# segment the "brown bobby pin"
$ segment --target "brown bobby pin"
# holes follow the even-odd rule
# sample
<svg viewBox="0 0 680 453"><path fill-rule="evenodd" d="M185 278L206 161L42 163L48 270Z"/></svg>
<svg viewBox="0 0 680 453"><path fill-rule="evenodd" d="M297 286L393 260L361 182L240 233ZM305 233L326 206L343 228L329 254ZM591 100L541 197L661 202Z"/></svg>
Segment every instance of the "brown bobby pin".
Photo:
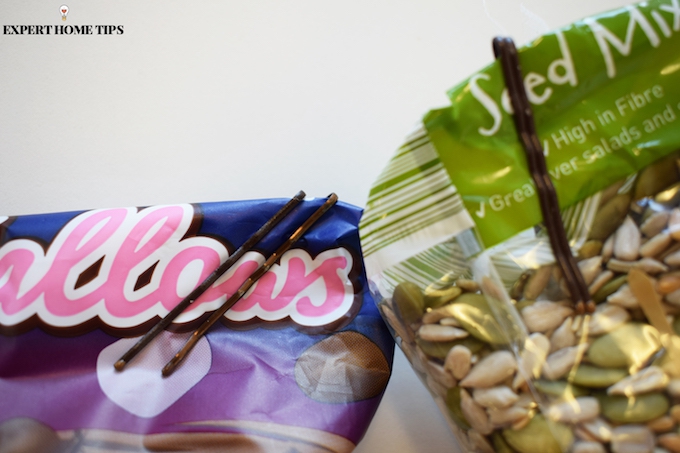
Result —
<svg viewBox="0 0 680 453"><path fill-rule="evenodd" d="M264 275L281 257L284 253L290 249L312 225L336 203L338 198L336 194L332 193L324 203L309 217L289 237L261 266L257 268L239 288L219 309L212 313L208 320L201 325L189 338L183 347L163 368L162 373L164 377L171 375L208 329L220 319L232 306L236 304L258 279Z"/></svg>
<svg viewBox="0 0 680 453"><path fill-rule="evenodd" d="M183 312L202 294L213 284L235 263L249 250L251 249L266 235L296 206L304 199L306 195L304 191L300 191L277 212L258 230L251 236L198 286L186 297L168 313L165 317L150 330L116 362L114 366L116 370L122 371L128 362L130 361L176 318Z"/></svg>
<svg viewBox="0 0 680 453"><path fill-rule="evenodd" d="M525 151L530 172L535 184L542 214L548 233L553 253L561 269L569 290L574 306L578 314L594 312L595 308L587 287L569 246L559 210L557 195L547 170L543 149L535 128L532 110L528 100L523 82L522 73L517 51L512 38L497 37L493 41L494 54L499 60L514 112L514 123L521 142Z"/></svg>

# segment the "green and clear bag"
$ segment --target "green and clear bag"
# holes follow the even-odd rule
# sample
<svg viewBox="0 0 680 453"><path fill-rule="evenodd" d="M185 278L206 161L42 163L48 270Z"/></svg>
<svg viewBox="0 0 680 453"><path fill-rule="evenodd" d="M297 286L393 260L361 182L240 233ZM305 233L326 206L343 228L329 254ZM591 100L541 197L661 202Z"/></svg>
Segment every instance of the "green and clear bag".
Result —
<svg viewBox="0 0 680 453"><path fill-rule="evenodd" d="M570 246L596 306L594 314L580 313L573 305L552 251L539 207L538 196L512 118L512 109L497 60L450 91L451 106L429 112L395 155L374 184L360 225L363 251L372 292L401 349L436 400L464 448L477 452L577 452L680 451L680 159L680 3L676 0L654 0L594 16L542 36L518 50L524 81Z"/></svg>

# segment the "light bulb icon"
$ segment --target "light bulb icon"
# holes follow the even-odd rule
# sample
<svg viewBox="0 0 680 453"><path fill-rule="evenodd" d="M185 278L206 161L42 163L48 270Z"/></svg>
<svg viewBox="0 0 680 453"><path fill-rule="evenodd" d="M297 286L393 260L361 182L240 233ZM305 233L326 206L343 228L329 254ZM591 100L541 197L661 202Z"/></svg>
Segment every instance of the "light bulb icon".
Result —
<svg viewBox="0 0 680 453"><path fill-rule="evenodd" d="M62 5L60 8L60 12L62 17L62 21L66 21L69 10L69 7L66 5Z"/></svg>

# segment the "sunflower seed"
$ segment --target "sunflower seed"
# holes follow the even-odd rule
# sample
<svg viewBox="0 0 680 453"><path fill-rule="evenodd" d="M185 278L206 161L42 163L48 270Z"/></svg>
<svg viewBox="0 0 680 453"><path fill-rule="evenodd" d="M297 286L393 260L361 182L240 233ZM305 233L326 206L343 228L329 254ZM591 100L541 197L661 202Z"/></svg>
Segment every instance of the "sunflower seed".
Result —
<svg viewBox="0 0 680 453"><path fill-rule="evenodd" d="M437 324L423 324L418 330L418 336L425 341L442 342L451 341L467 337L470 334L465 329L449 326L445 326Z"/></svg>
<svg viewBox="0 0 680 453"><path fill-rule="evenodd" d="M466 376L470 370L472 353L468 348L462 345L455 345L448 353L445 359L444 368L451 373L453 377L460 380Z"/></svg>
<svg viewBox="0 0 680 453"><path fill-rule="evenodd" d="M658 390L664 389L668 383L669 379L662 369L656 366L651 366L623 379L614 385L608 388L607 393L611 395L622 395L631 396Z"/></svg>
<svg viewBox="0 0 680 453"><path fill-rule="evenodd" d="M473 280L462 278L458 278L460 279L456 280L456 285L465 291L470 292L476 292L480 290L479 286L477 282Z"/></svg>
<svg viewBox="0 0 680 453"><path fill-rule="evenodd" d="M492 425L497 428L502 427L506 427L523 420L531 413L532 409L517 405L511 405L513 406L499 409L488 409L489 420Z"/></svg>
<svg viewBox="0 0 680 453"><path fill-rule="evenodd" d="M607 453L604 447L601 443L597 442L587 441L578 441L574 443L572 448L571 453Z"/></svg>
<svg viewBox="0 0 680 453"><path fill-rule="evenodd" d="M617 259L625 261L635 261L639 255L640 242L641 240L640 232L636 224L630 216L626 216L623 222L615 232L614 245L614 255Z"/></svg>
<svg viewBox="0 0 680 453"><path fill-rule="evenodd" d="M647 423L647 427L656 433L660 433L667 432L675 428L676 424L674 419L668 415L664 415L660 417Z"/></svg>
<svg viewBox="0 0 680 453"><path fill-rule="evenodd" d="M501 350L493 352L479 361L470 371L460 383L461 387L471 387L478 388L491 387L501 382L512 375L517 368L517 364L513 354L508 351Z"/></svg>
<svg viewBox="0 0 680 453"><path fill-rule="evenodd" d="M680 272L676 271L659 276L656 286L656 290L659 294L663 295L668 294L677 290L680 289Z"/></svg>
<svg viewBox="0 0 680 453"><path fill-rule="evenodd" d="M607 297L607 302L620 306L624 308L631 309L639 307L639 301L635 297L633 293L628 284L624 284L613 294Z"/></svg>
<svg viewBox="0 0 680 453"><path fill-rule="evenodd" d="M423 324L437 324L443 319L450 316L450 313L447 307L440 307L436 309L431 309L425 312L422 318Z"/></svg>
<svg viewBox="0 0 680 453"><path fill-rule="evenodd" d="M444 326L458 327L462 327L461 325L455 318L451 317L445 317L440 320L439 323L440 324Z"/></svg>
<svg viewBox="0 0 680 453"><path fill-rule="evenodd" d="M588 289L590 294L593 295L598 291L606 284L611 281L615 274L610 270L604 270L596 277L590 285Z"/></svg>
<svg viewBox="0 0 680 453"><path fill-rule="evenodd" d="M614 453L650 452L654 449L655 441L654 436L650 429L645 426L639 425L627 425L617 427L612 430L611 447Z"/></svg>
<svg viewBox="0 0 680 453"><path fill-rule="evenodd" d="M612 258L614 251L614 235L611 235L604 241L601 254L603 259L603 263L608 261Z"/></svg>
<svg viewBox="0 0 680 453"><path fill-rule="evenodd" d="M550 279L552 272L552 266L542 266L535 271L529 278L524 288L524 299L534 300L544 291Z"/></svg>
<svg viewBox="0 0 680 453"><path fill-rule="evenodd" d="M479 405L488 408L498 409L508 407L518 401L519 397L513 390L506 386L497 386L495 387L474 389L472 397Z"/></svg>
<svg viewBox="0 0 680 453"><path fill-rule="evenodd" d="M543 334L535 333L529 336L525 341L524 349L520 352L518 362L518 370L514 378L512 385L513 389L519 389L528 379L538 378L550 348L550 341Z"/></svg>
<svg viewBox="0 0 680 453"><path fill-rule="evenodd" d="M607 268L615 272L627 273L633 268L638 268L648 273L653 275L668 271L668 267L662 263L652 258L643 258L637 261L625 261L612 258L607 263Z"/></svg>
<svg viewBox="0 0 680 453"><path fill-rule="evenodd" d="M668 221L668 229L670 233L674 240L680 240L680 209L674 208L670 213Z"/></svg>
<svg viewBox="0 0 680 453"><path fill-rule="evenodd" d="M629 320L630 319L630 315L628 311L614 304L605 303L597 306L596 310L593 314L588 323L588 328L587 332L589 335L598 336L604 334L613 330Z"/></svg>
<svg viewBox="0 0 680 453"><path fill-rule="evenodd" d="M553 333L550 339L551 346L549 352L554 352L560 349L576 345L577 341L577 337L572 325L575 319L571 317L567 317L564 321Z"/></svg>
<svg viewBox="0 0 680 453"><path fill-rule="evenodd" d="M480 433L474 430L469 430L468 435L469 442L472 449L471 451L482 453L495 453L494 449L487 439Z"/></svg>
<svg viewBox="0 0 680 453"><path fill-rule="evenodd" d="M658 445L659 445L674 453L680 452L680 434L676 433L669 433L658 436L657 441Z"/></svg>
<svg viewBox="0 0 680 453"><path fill-rule="evenodd" d="M647 237L652 237L658 234L666 228L670 214L668 211L659 211L651 214L643 223L640 227L640 231Z"/></svg>
<svg viewBox="0 0 680 453"><path fill-rule="evenodd" d="M443 386L448 389L457 386L457 381L451 373L442 365L438 363L431 360L429 360L425 363L425 367L429 376L431 376L435 381Z"/></svg>
<svg viewBox="0 0 680 453"><path fill-rule="evenodd" d="M580 428L584 430L588 433L594 438L601 442L606 443L610 442L612 434L612 428L609 423L600 417L596 417L598 418L579 424Z"/></svg>
<svg viewBox="0 0 680 453"><path fill-rule="evenodd" d="M578 263L579 268L587 285L591 284L595 279L602 271L602 256L595 256L590 258L583 260Z"/></svg>
<svg viewBox="0 0 680 453"><path fill-rule="evenodd" d="M676 251L676 252L670 254L666 256L663 260L665 264L676 267L676 266L680 265L680 251Z"/></svg>
<svg viewBox="0 0 680 453"><path fill-rule="evenodd" d="M544 301L538 301L533 304L526 307L521 311L521 315L529 332L546 332L556 328L569 316L573 314L573 310L569 307L564 306L554 302Z"/></svg>
<svg viewBox="0 0 680 453"><path fill-rule="evenodd" d="M546 416L552 420L567 423L577 423L591 420L598 416L600 412L599 404L596 398L592 397L580 397L556 402L550 405L545 412Z"/></svg>
<svg viewBox="0 0 680 453"><path fill-rule="evenodd" d="M488 435L493 431L493 427L489 420L485 409L476 403L465 389L461 389L460 393L461 395L461 410L465 418L472 428L484 435Z"/></svg>
<svg viewBox="0 0 680 453"><path fill-rule="evenodd" d="M669 303L673 305L680 305L680 289L679 289L665 295L664 300Z"/></svg>
<svg viewBox="0 0 680 453"><path fill-rule="evenodd" d="M639 252L641 257L653 257L657 255L667 248L671 244L673 240L669 233L662 232L653 237L648 241L640 247Z"/></svg>
<svg viewBox="0 0 680 453"><path fill-rule="evenodd" d="M543 367L543 376L550 380L559 379L569 372L576 363L583 355L588 346L587 344L579 344L579 345L561 349L548 356L546 362Z"/></svg>
<svg viewBox="0 0 680 453"><path fill-rule="evenodd" d="M671 396L676 397L680 397L680 379L671 379L667 387L667 391Z"/></svg>

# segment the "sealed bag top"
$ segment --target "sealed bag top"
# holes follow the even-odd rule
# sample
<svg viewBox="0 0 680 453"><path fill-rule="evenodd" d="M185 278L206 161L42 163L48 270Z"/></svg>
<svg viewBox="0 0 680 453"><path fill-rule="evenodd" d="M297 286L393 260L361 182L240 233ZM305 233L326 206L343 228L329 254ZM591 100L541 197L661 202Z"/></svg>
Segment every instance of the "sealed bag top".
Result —
<svg viewBox="0 0 680 453"><path fill-rule="evenodd" d="M658 0L633 5L579 21L569 26L544 35L519 50L525 86L545 153L549 172L557 191L561 209L570 206L677 149L679 130L678 125L680 86L680 9L677 0ZM370 279L383 270L473 226L477 227L483 247L491 247L541 222L537 196L512 119L512 110L499 64L495 62L449 90L450 106L428 112L422 120L422 126L410 136L372 187L360 232Z"/></svg>

